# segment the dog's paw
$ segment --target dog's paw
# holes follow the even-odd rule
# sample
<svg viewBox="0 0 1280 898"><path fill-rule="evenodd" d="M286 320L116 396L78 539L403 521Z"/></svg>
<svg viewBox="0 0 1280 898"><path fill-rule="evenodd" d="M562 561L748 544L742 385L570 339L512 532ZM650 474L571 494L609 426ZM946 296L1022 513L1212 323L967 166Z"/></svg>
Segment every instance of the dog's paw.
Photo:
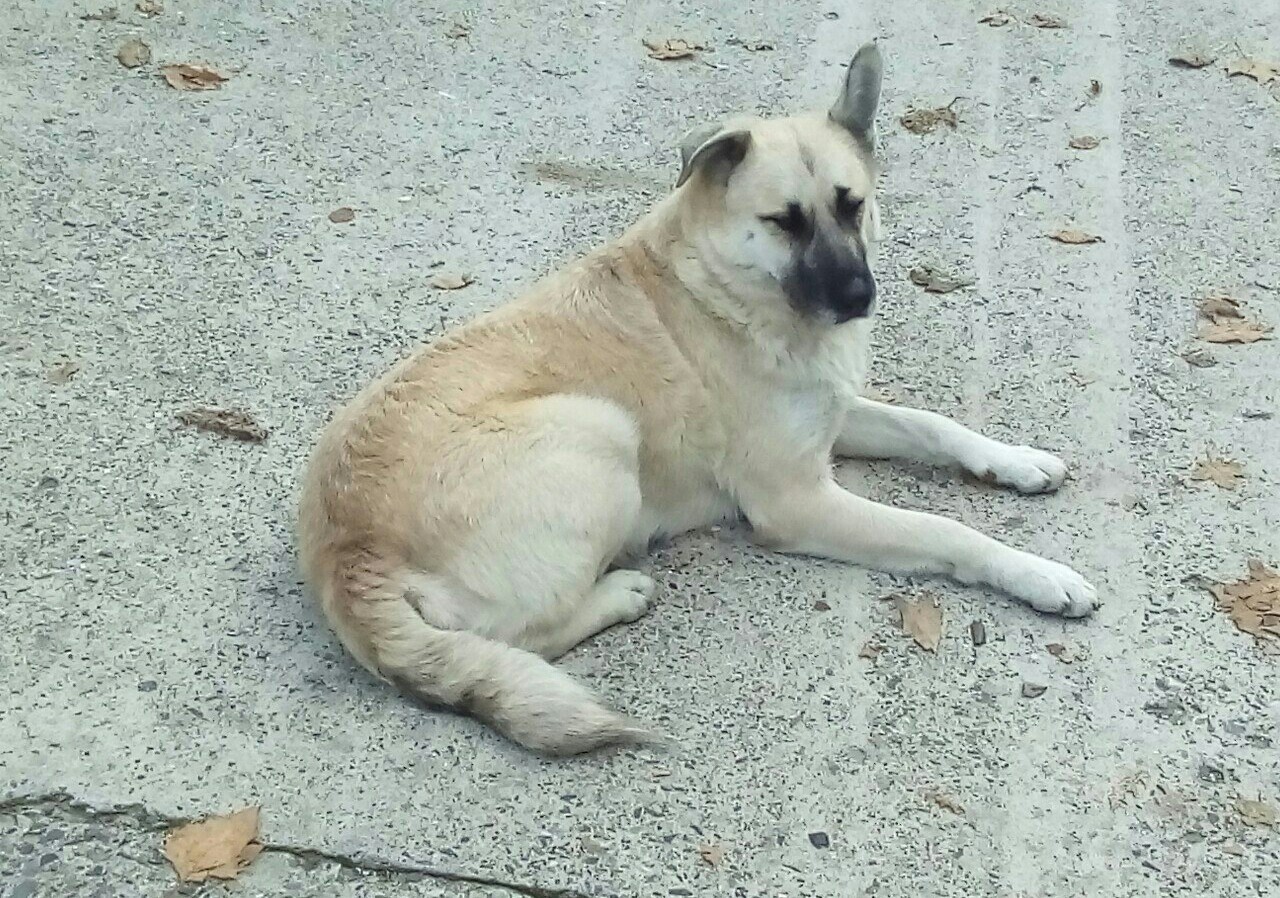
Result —
<svg viewBox="0 0 1280 898"><path fill-rule="evenodd" d="M1066 465L1058 458L1050 453L1027 446L996 444L980 456L965 463L966 469L975 476L997 484L1015 489L1024 494L1044 493L1056 491L1064 481L1067 471Z"/></svg>
<svg viewBox="0 0 1280 898"><path fill-rule="evenodd" d="M657 590L657 583L647 575L635 570L623 569L614 571L604 576L597 587L601 592L601 597L607 601L618 623L628 623L636 621L649 610Z"/></svg>
<svg viewBox="0 0 1280 898"><path fill-rule="evenodd" d="M1096 588L1075 571L1064 565L1022 552L1012 552L992 574L991 582L1011 595L1025 602L1038 611L1073 618L1087 617L1100 607Z"/></svg>

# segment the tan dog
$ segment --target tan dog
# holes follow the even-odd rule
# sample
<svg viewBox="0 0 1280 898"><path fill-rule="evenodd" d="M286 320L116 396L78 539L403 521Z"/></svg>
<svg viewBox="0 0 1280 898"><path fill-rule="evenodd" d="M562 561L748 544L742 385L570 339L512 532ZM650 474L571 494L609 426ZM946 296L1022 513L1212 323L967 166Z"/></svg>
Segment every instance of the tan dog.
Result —
<svg viewBox="0 0 1280 898"><path fill-rule="evenodd" d="M538 284L529 294L420 349L362 392L328 427L312 460L300 507L301 565L344 645L371 671L429 701L469 711L531 749L567 754L647 735L548 662L606 627L640 618L651 602L656 583L640 571L610 566L653 540L743 513L761 540L781 550L840 559L887 571L948 574L963 582L992 584L1042 611L1082 617L1095 608L1095 589L1071 569L1006 546L958 523L928 514L893 509L852 495L833 479L831 454L905 458L955 465L1028 493L1057 489L1066 472L1060 461L1046 452L994 442L932 413L886 406L860 397L875 288L869 265L878 230L872 127L882 81L880 53L870 44L855 55L841 96L828 113L775 120L743 119L690 136L676 190L616 241Z"/></svg>

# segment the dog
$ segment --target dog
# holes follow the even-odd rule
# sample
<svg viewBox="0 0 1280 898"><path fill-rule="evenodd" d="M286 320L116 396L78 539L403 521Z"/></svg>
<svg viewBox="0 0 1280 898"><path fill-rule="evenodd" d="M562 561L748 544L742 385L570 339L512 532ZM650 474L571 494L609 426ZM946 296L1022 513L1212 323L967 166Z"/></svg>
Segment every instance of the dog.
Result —
<svg viewBox="0 0 1280 898"><path fill-rule="evenodd" d="M857 51L830 111L778 119L738 118L692 132L683 142L677 187L618 239L538 283L527 294L418 349L359 394L327 427L308 466L299 506L300 567L342 643L369 671L432 704L470 713L531 750L559 756L651 737L646 727L613 710L550 662L603 629L644 616L656 593L654 580L622 562L643 554L652 540L742 516L764 546L904 574L940 574L1001 590L1042 612L1082 618L1097 607L1095 587L1066 566L1011 548L953 520L878 504L845 491L833 477L833 455L904 459L953 466L1027 494L1057 490L1067 473L1063 462L1045 451L996 442L937 414L882 404L861 395L877 293L872 271L880 231L874 122L882 81L882 57L874 42Z"/></svg>

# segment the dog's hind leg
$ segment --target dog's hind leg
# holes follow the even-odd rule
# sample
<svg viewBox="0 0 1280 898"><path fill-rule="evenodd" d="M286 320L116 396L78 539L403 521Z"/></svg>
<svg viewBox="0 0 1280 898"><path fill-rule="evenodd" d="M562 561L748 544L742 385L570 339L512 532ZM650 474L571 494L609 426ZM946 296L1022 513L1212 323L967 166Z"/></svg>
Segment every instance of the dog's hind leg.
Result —
<svg viewBox="0 0 1280 898"><path fill-rule="evenodd" d="M869 458L894 458L962 468L975 476L1027 493L1042 493L1057 490L1066 476L1066 466L1054 455L1031 447L1010 445L988 438L936 413L895 406L860 398L847 412L844 425L835 445L836 455Z"/></svg>
<svg viewBox="0 0 1280 898"><path fill-rule="evenodd" d="M569 607L561 618L544 621L526 631L517 641L518 646L552 660L558 658L583 641L617 624L634 622L647 612L656 589L656 581L639 571L628 569L619 569L606 574L598 580L579 604Z"/></svg>

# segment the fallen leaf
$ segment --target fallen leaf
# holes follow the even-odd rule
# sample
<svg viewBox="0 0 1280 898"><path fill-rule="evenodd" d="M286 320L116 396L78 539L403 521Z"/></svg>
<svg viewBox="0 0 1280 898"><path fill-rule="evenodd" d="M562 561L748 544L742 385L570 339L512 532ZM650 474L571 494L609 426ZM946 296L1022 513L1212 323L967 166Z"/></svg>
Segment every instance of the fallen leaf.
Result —
<svg viewBox="0 0 1280 898"><path fill-rule="evenodd" d="M160 71L166 82L173 88L183 91L198 91L218 89L228 78L212 68L201 64L169 64L161 67Z"/></svg>
<svg viewBox="0 0 1280 898"><path fill-rule="evenodd" d="M1051 643L1046 645L1046 650L1054 657L1061 662L1067 664L1073 663L1075 659L1074 653L1067 646L1057 643Z"/></svg>
<svg viewBox="0 0 1280 898"><path fill-rule="evenodd" d="M1068 24L1066 20L1058 16L1046 14L1036 13L1030 16L1025 22L1032 27L1043 29L1060 29L1067 28Z"/></svg>
<svg viewBox="0 0 1280 898"><path fill-rule="evenodd" d="M954 278L946 276L931 266L923 265L912 269L909 274L910 280L918 286L924 287L926 292L943 294L948 293L960 288L973 285L975 280L967 278Z"/></svg>
<svg viewBox="0 0 1280 898"><path fill-rule="evenodd" d="M1263 323L1244 320L1218 319L1200 329L1199 338L1209 343L1228 344L1226 343L1247 344L1266 339L1270 339L1268 335L1273 328Z"/></svg>
<svg viewBox="0 0 1280 898"><path fill-rule="evenodd" d="M987 636L984 623L977 621L972 621L969 627L969 630L972 644L976 647L984 646L987 640Z"/></svg>
<svg viewBox="0 0 1280 898"><path fill-rule="evenodd" d="M772 51L777 49L775 43L765 40L745 40L738 38L729 38L728 43L742 48L749 51L756 52Z"/></svg>
<svg viewBox="0 0 1280 898"><path fill-rule="evenodd" d="M450 39L455 40L463 39L469 37L471 29L468 24L461 22L453 22L445 32L445 36Z"/></svg>
<svg viewBox="0 0 1280 898"><path fill-rule="evenodd" d="M1200 316L1213 321L1224 319L1243 319L1239 301L1225 295L1213 295L1202 300L1198 308Z"/></svg>
<svg viewBox="0 0 1280 898"><path fill-rule="evenodd" d="M941 640L942 626L942 612L935 599L926 592L919 600L912 601L900 596L897 601L897 606L901 616L901 624L904 631L922 648L930 652L936 652Z"/></svg>
<svg viewBox="0 0 1280 898"><path fill-rule="evenodd" d="M177 418L182 423L199 429L244 441L260 442L266 439L269 432L255 421L248 413L239 410L208 407L199 407L178 414Z"/></svg>
<svg viewBox="0 0 1280 898"><path fill-rule="evenodd" d="M870 640L863 645L858 654L858 658L875 661L884 650L884 646Z"/></svg>
<svg viewBox="0 0 1280 898"><path fill-rule="evenodd" d="M66 360L50 368L46 376L50 382L59 385L68 383L81 369L81 364L73 360Z"/></svg>
<svg viewBox="0 0 1280 898"><path fill-rule="evenodd" d="M222 879L235 879L257 856L263 848L257 841L260 817L260 807L250 807L226 816L212 816L203 820L182 825L169 831L164 840L163 851L181 882L200 882L209 878Z"/></svg>
<svg viewBox="0 0 1280 898"><path fill-rule="evenodd" d="M1252 78L1260 84L1267 84L1274 80L1280 79L1280 65L1246 56L1232 61L1226 65L1226 72L1229 77L1240 75Z"/></svg>
<svg viewBox="0 0 1280 898"><path fill-rule="evenodd" d="M1100 145L1100 140L1092 136L1080 136L1072 138L1069 142L1069 147L1073 149L1082 150L1090 150L1096 148Z"/></svg>
<svg viewBox="0 0 1280 898"><path fill-rule="evenodd" d="M1249 575L1245 578L1230 584L1210 584L1208 588L1215 597L1219 610L1229 614L1236 628L1258 638L1280 639L1280 575L1255 558L1248 561Z"/></svg>
<svg viewBox="0 0 1280 898"><path fill-rule="evenodd" d="M926 134L932 132L942 125L946 125L954 130L958 124L958 116L952 107L957 100L954 100L946 106L928 109L921 109L911 108L900 117L900 122L907 130L917 134Z"/></svg>
<svg viewBox="0 0 1280 898"><path fill-rule="evenodd" d="M1268 804L1259 800L1236 798L1235 807L1241 819L1246 825L1255 826L1275 826L1278 818L1276 810Z"/></svg>
<svg viewBox="0 0 1280 898"><path fill-rule="evenodd" d="M643 44L649 50L648 54L651 58L659 60L671 60L694 57L698 51L709 49L705 44L694 41L677 38L671 38L664 40L644 39Z"/></svg>
<svg viewBox="0 0 1280 898"><path fill-rule="evenodd" d="M463 288L472 283L473 279L470 275L453 273L442 272L433 276L429 282L434 288L442 290L455 290Z"/></svg>
<svg viewBox="0 0 1280 898"><path fill-rule="evenodd" d="M939 807L952 813L963 816L965 813L965 808L953 798L939 791L929 791L925 793L925 797Z"/></svg>
<svg viewBox="0 0 1280 898"><path fill-rule="evenodd" d="M163 5L155 0L138 0L135 5L135 9L140 13L146 16L151 17L157 16L163 13L164 9Z"/></svg>
<svg viewBox="0 0 1280 898"><path fill-rule="evenodd" d="M718 843L706 843L698 846L697 850L700 857L705 863L712 867L717 867L723 862L725 855L725 849Z"/></svg>
<svg viewBox="0 0 1280 898"><path fill-rule="evenodd" d="M1182 353L1182 357L1186 362L1194 367L1204 368L1211 367L1217 364L1216 358L1204 348L1200 347L1189 347Z"/></svg>
<svg viewBox="0 0 1280 898"><path fill-rule="evenodd" d="M1095 235L1076 229L1063 229L1047 235L1052 239L1058 242L1071 245L1084 245L1104 242L1101 236Z"/></svg>
<svg viewBox="0 0 1280 898"><path fill-rule="evenodd" d="M137 68L148 63L151 58L151 52L149 46L139 38L132 38L121 45L117 52L116 57L122 66L130 69Z"/></svg>
<svg viewBox="0 0 1280 898"><path fill-rule="evenodd" d="M86 21L115 21L118 17L118 10L114 7L107 7L95 13L87 13L80 16L80 19Z"/></svg>
<svg viewBox="0 0 1280 898"><path fill-rule="evenodd" d="M1212 482L1220 488L1230 490L1235 490L1243 478L1243 465L1233 460L1215 457L1210 454L1203 459L1198 460L1189 475L1191 480Z"/></svg>
<svg viewBox="0 0 1280 898"><path fill-rule="evenodd" d="M1021 695L1025 698L1031 699L1041 697L1047 690L1047 686L1039 684L1035 684L1027 682L1023 682L1021 686Z"/></svg>
<svg viewBox="0 0 1280 898"><path fill-rule="evenodd" d="M1198 69L1206 67L1212 63L1214 59L1198 52L1191 52L1182 54L1175 55L1169 58L1168 62L1176 67L1192 69Z"/></svg>
<svg viewBox="0 0 1280 898"><path fill-rule="evenodd" d="M353 221L355 217L355 211L349 207L340 207L328 213L328 219L334 223L348 223Z"/></svg>
<svg viewBox="0 0 1280 898"><path fill-rule="evenodd" d="M978 24L986 24L992 27L1002 27L1014 21L1014 17L1010 14L1002 10L998 10L984 16L978 20Z"/></svg>

